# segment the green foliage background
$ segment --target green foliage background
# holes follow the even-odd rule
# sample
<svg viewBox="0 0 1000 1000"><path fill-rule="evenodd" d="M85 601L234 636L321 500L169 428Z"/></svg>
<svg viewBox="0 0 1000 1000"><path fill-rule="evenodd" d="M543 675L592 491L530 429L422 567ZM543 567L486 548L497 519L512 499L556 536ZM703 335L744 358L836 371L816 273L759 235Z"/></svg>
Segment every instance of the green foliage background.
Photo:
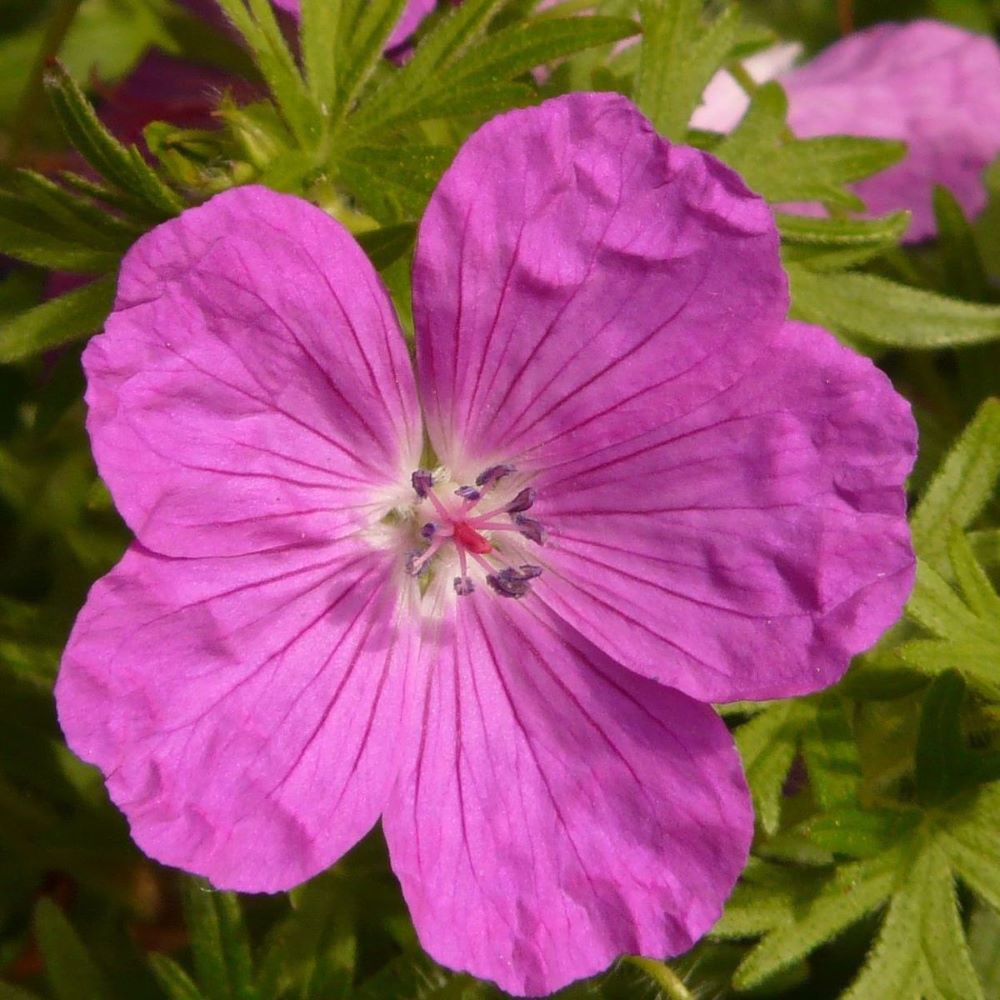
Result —
<svg viewBox="0 0 1000 1000"><path fill-rule="evenodd" d="M245 42L215 34L167 0L0 0L0 252L17 261L0 282L0 1000L283 1000L496 997L495 987L440 969L421 952L376 831L336 867L287 896L236 898L156 865L136 852L96 773L67 752L55 722L51 691L62 643L91 582L115 563L128 538L92 465L84 430L80 346L107 314L119 258L140 233L221 189L254 180L310 198L355 230L408 321L409 261L416 222L437 179L466 135L494 113L572 89L614 89L633 97L665 136L703 146L735 167L771 203L823 200L832 216L821 220L778 214L796 317L822 324L881 364L914 406L921 430L921 454L910 484L919 580L903 620L833 689L807 698L725 707L746 765L759 820L753 856L719 926L690 953L669 963L627 958L603 976L563 992L568 998L765 997L865 1000L995 1000L1000 992L1000 446L1000 168L989 171L990 205L973 223L944 189L935 195L940 237L930 245L900 248L906 214L857 222L848 185L899 160L900 144L842 137L796 142L785 125L786 99L777 83L754 88L749 114L728 138L687 132L689 116L713 72L785 34L816 50L852 23L931 15L992 34L1000 20L998 0L747 0L741 5L695 0L573 0L539 14L525 0L473 0L439 11L422 28L414 57L401 69L380 55L403 0L305 0L298 61L267 0L220 0ZM217 130L199 132L156 122L145 131L149 158L105 132L85 93L123 78L150 46L223 68L259 86L261 99L246 106L223 100ZM86 275L87 282L59 298L44 298L52 270Z"/></svg>

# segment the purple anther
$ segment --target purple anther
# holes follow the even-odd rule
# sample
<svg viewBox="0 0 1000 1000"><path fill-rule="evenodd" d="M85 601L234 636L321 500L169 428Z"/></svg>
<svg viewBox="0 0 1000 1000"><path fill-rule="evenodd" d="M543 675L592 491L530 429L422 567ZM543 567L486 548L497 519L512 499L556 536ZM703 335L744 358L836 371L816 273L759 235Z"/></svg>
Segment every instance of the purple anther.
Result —
<svg viewBox="0 0 1000 1000"><path fill-rule="evenodd" d="M505 509L507 513L513 514L527 510L534 504L536 495L535 490L530 487L526 487L519 492L510 503L506 505Z"/></svg>
<svg viewBox="0 0 1000 1000"><path fill-rule="evenodd" d="M418 497L422 499L427 497L429 491L433 485L433 475L429 470L419 469L413 472L411 476L411 483L414 490Z"/></svg>
<svg viewBox="0 0 1000 1000"><path fill-rule="evenodd" d="M437 525L431 522L428 522L423 525L420 531L420 535L425 539L429 540L433 537L437 530Z"/></svg>
<svg viewBox="0 0 1000 1000"><path fill-rule="evenodd" d="M491 486L500 480L516 471L513 466L505 464L497 464L486 469L477 476L475 482L477 486L484 487Z"/></svg>
<svg viewBox="0 0 1000 1000"><path fill-rule="evenodd" d="M477 501L482 498L480 491L471 486L463 485L454 491L456 495L470 501Z"/></svg>
<svg viewBox="0 0 1000 1000"><path fill-rule="evenodd" d="M405 565L406 572L412 576L418 576L425 572L428 567L427 563L421 562L423 552L415 550L409 553L406 558Z"/></svg>
<svg viewBox="0 0 1000 1000"><path fill-rule="evenodd" d="M455 591L459 596L467 596L473 593L475 589L475 585L471 578L467 576L460 576L454 578L453 582Z"/></svg>
<svg viewBox="0 0 1000 1000"><path fill-rule="evenodd" d="M530 591L530 584L526 581L521 579L506 569L498 574L489 574L486 579L488 584L495 592L501 596L516 598L522 597Z"/></svg>
<svg viewBox="0 0 1000 1000"><path fill-rule="evenodd" d="M523 564L517 567L517 572L521 580L529 580L534 579L542 575L543 571L542 567L532 564Z"/></svg>
<svg viewBox="0 0 1000 1000"><path fill-rule="evenodd" d="M541 523L531 518L520 515L516 515L513 520L520 534L539 545L544 544L545 536L545 530Z"/></svg>

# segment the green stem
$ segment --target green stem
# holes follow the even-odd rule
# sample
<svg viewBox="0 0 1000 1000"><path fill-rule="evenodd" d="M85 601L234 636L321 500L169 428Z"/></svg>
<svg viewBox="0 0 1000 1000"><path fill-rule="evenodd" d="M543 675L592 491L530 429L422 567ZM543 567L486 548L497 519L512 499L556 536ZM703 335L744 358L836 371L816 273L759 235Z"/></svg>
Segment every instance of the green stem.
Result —
<svg viewBox="0 0 1000 1000"><path fill-rule="evenodd" d="M29 142L40 111L43 98L43 75L47 65L58 53L80 6L82 0L58 0L47 26L19 102L12 124L8 158L13 162Z"/></svg>
<svg viewBox="0 0 1000 1000"><path fill-rule="evenodd" d="M637 956L629 956L625 960L638 968L653 980L669 1000L694 1000L693 996L676 973L664 962Z"/></svg>

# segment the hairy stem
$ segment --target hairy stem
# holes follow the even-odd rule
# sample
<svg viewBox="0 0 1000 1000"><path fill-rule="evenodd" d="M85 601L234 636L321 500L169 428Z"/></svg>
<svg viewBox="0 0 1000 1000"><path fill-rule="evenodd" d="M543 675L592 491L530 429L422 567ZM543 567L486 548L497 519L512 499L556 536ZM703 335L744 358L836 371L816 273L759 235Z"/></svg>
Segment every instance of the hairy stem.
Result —
<svg viewBox="0 0 1000 1000"><path fill-rule="evenodd" d="M44 32L42 41L24 87L11 127L8 159L14 162L28 144L39 114L43 98L43 73L48 62L57 55L77 13L82 0L58 0Z"/></svg>

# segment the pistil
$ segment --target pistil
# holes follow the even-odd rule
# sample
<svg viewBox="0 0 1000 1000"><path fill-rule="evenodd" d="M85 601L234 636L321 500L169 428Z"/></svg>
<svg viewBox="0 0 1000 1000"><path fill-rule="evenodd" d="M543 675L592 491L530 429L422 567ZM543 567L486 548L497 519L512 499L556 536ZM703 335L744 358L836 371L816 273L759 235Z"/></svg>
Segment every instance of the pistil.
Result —
<svg viewBox="0 0 1000 1000"><path fill-rule="evenodd" d="M469 574L470 560L480 568L491 590L501 596L520 598L530 591L530 582L542 574L541 567L526 563L514 566L482 532L514 532L537 544L542 544L544 536L540 523L522 515L535 503L535 490L527 486L505 503L479 514L473 511L486 494L494 492L501 481L516 471L512 466L501 464L486 469L476 477L475 486L461 485L453 492L462 502L451 509L434 490L434 474L424 469L415 470L410 480L417 498L429 502L437 519L421 526L420 536L429 543L425 549L412 552L407 561L407 571L413 575L420 575L428 569L433 559L450 540L456 547L461 575L454 578L453 585L457 595L467 596L475 591L475 584ZM509 515L509 522L497 520L503 514Z"/></svg>

